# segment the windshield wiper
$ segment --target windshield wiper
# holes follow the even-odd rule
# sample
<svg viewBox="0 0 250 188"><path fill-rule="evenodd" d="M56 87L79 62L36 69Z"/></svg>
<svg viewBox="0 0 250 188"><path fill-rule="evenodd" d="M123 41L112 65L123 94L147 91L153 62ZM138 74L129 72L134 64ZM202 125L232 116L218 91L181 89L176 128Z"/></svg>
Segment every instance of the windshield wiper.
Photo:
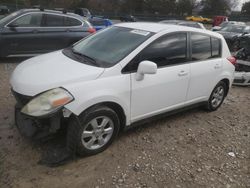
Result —
<svg viewBox="0 0 250 188"><path fill-rule="evenodd" d="M88 60L88 62L90 62L95 65L99 67L101 66L96 62L97 61L93 58L88 56L77 51L73 48L71 48L71 51L75 54L80 56L83 57L83 58Z"/></svg>

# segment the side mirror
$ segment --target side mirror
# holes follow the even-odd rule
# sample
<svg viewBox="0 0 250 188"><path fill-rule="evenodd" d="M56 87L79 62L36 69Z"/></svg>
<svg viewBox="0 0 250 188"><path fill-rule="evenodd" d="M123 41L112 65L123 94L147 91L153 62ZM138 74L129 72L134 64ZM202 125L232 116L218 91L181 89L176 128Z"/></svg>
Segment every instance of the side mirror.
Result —
<svg viewBox="0 0 250 188"><path fill-rule="evenodd" d="M13 23L12 23L8 25L9 28L13 30L14 29L17 27L18 27L18 25Z"/></svg>
<svg viewBox="0 0 250 188"><path fill-rule="evenodd" d="M143 61L139 64L138 69L136 75L136 80L139 81L143 80L144 79L144 75L147 74L156 74L157 72L157 66L154 62L148 61Z"/></svg>

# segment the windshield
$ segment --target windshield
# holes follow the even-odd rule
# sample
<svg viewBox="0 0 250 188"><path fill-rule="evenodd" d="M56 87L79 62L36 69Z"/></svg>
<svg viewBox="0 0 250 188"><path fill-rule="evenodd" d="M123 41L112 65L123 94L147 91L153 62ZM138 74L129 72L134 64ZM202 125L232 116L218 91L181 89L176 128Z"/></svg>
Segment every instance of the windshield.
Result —
<svg viewBox="0 0 250 188"><path fill-rule="evenodd" d="M246 27L245 26L235 25L228 25L226 26L220 30L223 31L230 32L239 33L244 33Z"/></svg>
<svg viewBox="0 0 250 188"><path fill-rule="evenodd" d="M5 22L9 22L10 21L20 13L20 11L16 11L18 12L15 12L11 14L9 14L9 15L4 17L1 19L0 20L0 25L3 24L5 24Z"/></svg>
<svg viewBox="0 0 250 188"><path fill-rule="evenodd" d="M110 67L117 63L125 57L151 36L153 36L151 32L139 30L120 27L111 27L89 37L79 42L72 47L72 52L75 54L81 55L88 58L93 60L101 66L104 67Z"/></svg>

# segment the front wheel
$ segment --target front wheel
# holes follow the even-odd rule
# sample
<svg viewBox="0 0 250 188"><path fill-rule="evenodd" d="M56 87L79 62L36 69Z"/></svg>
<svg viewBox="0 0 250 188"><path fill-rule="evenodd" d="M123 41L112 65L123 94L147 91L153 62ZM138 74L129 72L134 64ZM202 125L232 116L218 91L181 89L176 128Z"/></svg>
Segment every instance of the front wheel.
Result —
<svg viewBox="0 0 250 188"><path fill-rule="evenodd" d="M227 87L225 83L221 81L215 86L215 87L211 94L206 106L206 109L209 111L216 111L222 104L226 96L227 91Z"/></svg>
<svg viewBox="0 0 250 188"><path fill-rule="evenodd" d="M67 147L82 156L85 155L93 155L101 152L105 150L113 141L118 134L120 126L120 122L118 117L116 113L111 109L107 107L103 106L98 106L100 107L95 107L90 109L83 113L78 117L72 118L68 125L67 142Z"/></svg>

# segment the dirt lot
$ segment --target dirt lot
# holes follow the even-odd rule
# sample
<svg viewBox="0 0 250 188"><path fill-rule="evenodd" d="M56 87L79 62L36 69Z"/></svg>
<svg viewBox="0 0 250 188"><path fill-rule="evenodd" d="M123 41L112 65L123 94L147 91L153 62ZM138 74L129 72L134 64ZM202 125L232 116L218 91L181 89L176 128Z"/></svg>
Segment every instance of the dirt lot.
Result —
<svg viewBox="0 0 250 188"><path fill-rule="evenodd" d="M193 187L221 187L225 188L236 187L250 187L250 87L233 87L227 99L222 107L217 112L209 113L196 109L159 120L122 134L109 149L98 155L86 158L77 158L73 161L63 166L55 168L51 168L43 166L37 164L45 148L49 146L51 142L42 144L34 144L21 137L14 125L13 110L15 102L13 97L10 92L8 83L10 75L20 59L11 59L0 62L0 187L20 187L24 188L37 187L82 187L106 188L115 187Z"/></svg>

